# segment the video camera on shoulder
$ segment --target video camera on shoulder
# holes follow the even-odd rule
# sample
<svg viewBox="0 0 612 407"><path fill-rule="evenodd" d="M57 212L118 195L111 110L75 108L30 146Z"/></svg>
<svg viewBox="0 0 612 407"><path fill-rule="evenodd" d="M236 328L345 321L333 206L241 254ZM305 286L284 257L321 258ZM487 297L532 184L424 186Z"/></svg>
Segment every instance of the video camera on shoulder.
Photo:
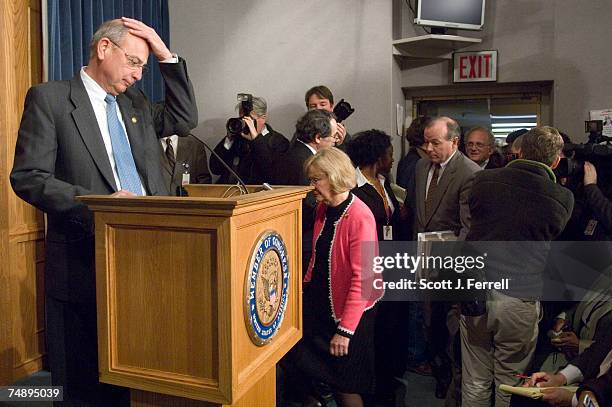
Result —
<svg viewBox="0 0 612 407"><path fill-rule="evenodd" d="M333 112L336 117L336 121L340 123L350 116L353 112L354 114L355 109L351 107L350 103L346 101L342 98L335 106Z"/></svg>
<svg viewBox="0 0 612 407"><path fill-rule="evenodd" d="M237 100L240 104L240 117L228 119L226 125L227 133L233 137L239 136L242 134L246 135L250 133L248 126L243 122L242 118L250 115L253 109L253 98L251 94L241 93L237 93Z"/></svg>
<svg viewBox="0 0 612 407"><path fill-rule="evenodd" d="M564 155L555 171L556 176L560 178L568 177L581 180L584 175L584 162L589 161L596 167L600 180L606 180L611 181L610 176L612 173L612 137L606 136L602 134L603 128L603 124L602 120L590 120L585 122L585 132L588 133L588 142L580 144L569 143L565 144L563 149Z"/></svg>

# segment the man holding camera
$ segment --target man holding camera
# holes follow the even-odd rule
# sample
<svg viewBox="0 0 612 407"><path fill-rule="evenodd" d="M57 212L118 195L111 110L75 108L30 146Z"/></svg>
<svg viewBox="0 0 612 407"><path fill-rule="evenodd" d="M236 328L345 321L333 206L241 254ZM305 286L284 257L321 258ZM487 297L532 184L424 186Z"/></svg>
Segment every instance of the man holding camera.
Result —
<svg viewBox="0 0 612 407"><path fill-rule="evenodd" d="M544 245L535 250L532 244L528 246L512 243L501 254L490 253L487 258L486 277L488 281L495 281L501 277L510 277L510 287L504 291L492 290L487 291L486 309L476 310L463 306L460 324L462 348L462 401L465 406L488 406L492 405L491 388L495 388L495 403L496 407L509 405L510 395L499 390L499 384L518 385L520 380L515 375L525 373L533 357L538 335L538 322L540 318L540 304L535 297L542 287L542 273L545 267L546 253L542 251ZM553 169L558 165L564 141L556 129L546 126L534 128L523 135L518 159L510 162L506 167L479 172L473 182L469 204L472 221L466 241L521 242L549 242L560 234L570 217L574 203L573 195L569 190L557 184Z"/></svg>
<svg viewBox="0 0 612 407"><path fill-rule="evenodd" d="M608 240L612 235L612 203L597 185L597 172L594 165L587 161L584 164L584 193L586 202L593 215L593 219L589 220L584 233L593 234L598 226L601 230L600 235L604 234Z"/></svg>
<svg viewBox="0 0 612 407"><path fill-rule="evenodd" d="M275 132L267 122L267 102L262 98L244 94L246 98L237 107L242 125L236 125L238 119L229 119L227 127L227 135L217 145L214 150L222 159L236 171L246 184L258 185L264 183L276 183L276 177L275 166L270 164L278 159L279 155L285 152L289 146L289 142L281 133ZM231 184L237 182L236 178L212 155L210 162L211 173L221 176L216 183L225 184Z"/></svg>
<svg viewBox="0 0 612 407"><path fill-rule="evenodd" d="M313 110L318 109L325 110L332 113L336 113L333 94L329 88L323 85L318 85L308 90L305 95L305 102L308 110ZM337 127L336 139L335 146L346 152L346 145L350 142L351 138L350 134L348 134L345 126L341 123L343 118L335 117L338 119L336 123ZM353 112L349 110L349 115Z"/></svg>

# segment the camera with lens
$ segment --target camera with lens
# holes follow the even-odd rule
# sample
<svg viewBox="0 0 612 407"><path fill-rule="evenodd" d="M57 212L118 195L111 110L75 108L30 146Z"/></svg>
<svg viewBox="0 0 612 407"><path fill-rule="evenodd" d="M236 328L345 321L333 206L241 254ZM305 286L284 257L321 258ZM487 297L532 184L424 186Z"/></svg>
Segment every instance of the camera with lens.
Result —
<svg viewBox="0 0 612 407"><path fill-rule="evenodd" d="M240 117L227 119L226 128L228 135L235 137L242 135L240 134L248 135L250 131L247 125L243 122L242 118L250 115L250 114L253 109L253 98L251 94L239 93L237 96L237 100L240 104Z"/></svg>
<svg viewBox="0 0 612 407"><path fill-rule="evenodd" d="M336 121L340 123L341 122L347 118L353 113L354 113L355 109L351 107L350 103L346 101L342 98L335 106L333 112L336 117Z"/></svg>
<svg viewBox="0 0 612 407"><path fill-rule="evenodd" d="M610 174L612 174L612 138L602 134L603 124L602 120L590 120L585 122L585 132L589 133L588 142L581 144L577 144L569 143L565 144L563 150L565 158L562 158L558 166L555 170L555 173L558 178L569 178L578 182L583 178L584 170L584 162L589 161L596 167L601 180L610 182Z"/></svg>

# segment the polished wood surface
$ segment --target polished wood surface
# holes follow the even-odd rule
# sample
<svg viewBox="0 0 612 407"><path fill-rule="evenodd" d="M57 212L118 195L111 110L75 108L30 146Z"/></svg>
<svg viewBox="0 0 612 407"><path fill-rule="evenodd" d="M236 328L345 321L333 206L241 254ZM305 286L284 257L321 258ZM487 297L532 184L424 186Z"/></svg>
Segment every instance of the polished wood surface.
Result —
<svg viewBox="0 0 612 407"><path fill-rule="evenodd" d="M176 198L170 197L111 198L107 196L79 197L95 212L96 232L96 278L98 306L99 365L101 381L136 389L133 404L162 406L168 399L154 393L226 405L274 405L275 364L301 338L301 200L310 188L288 187L228 198L216 197L224 190L211 186L203 197ZM245 323L245 281L254 245L262 234L270 230L276 231L285 242L291 272L287 308L279 331L269 344L259 347L251 341ZM262 404L248 404L258 398L267 400ZM263 387L266 382L273 390Z"/></svg>
<svg viewBox="0 0 612 407"><path fill-rule="evenodd" d="M231 405L214 403L183 398L174 396L170 396L157 393L146 392L135 390L131 390L131 406L134 407L228 407L253 407L276 406L276 395L275 391L276 383L275 370L273 369L266 373L241 399Z"/></svg>
<svg viewBox="0 0 612 407"><path fill-rule="evenodd" d="M3 136L2 151L0 159L0 254L3 260L0 264L0 385L8 384L37 371L42 367L44 351L44 304L43 300L44 226L42 214L15 196L8 182L13 161L14 149L26 92L30 86L42 81L42 45L41 0L2 0L0 4L0 66L0 132Z"/></svg>

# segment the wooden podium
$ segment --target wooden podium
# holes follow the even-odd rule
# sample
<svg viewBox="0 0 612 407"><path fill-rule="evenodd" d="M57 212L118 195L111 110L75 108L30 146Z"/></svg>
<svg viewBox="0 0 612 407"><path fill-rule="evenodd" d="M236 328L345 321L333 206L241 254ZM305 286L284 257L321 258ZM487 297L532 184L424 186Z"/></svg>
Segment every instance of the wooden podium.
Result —
<svg viewBox="0 0 612 407"><path fill-rule="evenodd" d="M249 195L237 195L237 187L227 185L187 185L189 197L159 197L113 198L106 196L79 197L95 214L99 369L100 381L131 388L131 406L275 406L275 365L301 337L301 201L310 187L281 187L267 192L251 186ZM280 326L272 338L258 342L257 332L270 335L272 322ZM268 252L265 246L273 242L277 249ZM257 316L254 330L251 315Z"/></svg>

